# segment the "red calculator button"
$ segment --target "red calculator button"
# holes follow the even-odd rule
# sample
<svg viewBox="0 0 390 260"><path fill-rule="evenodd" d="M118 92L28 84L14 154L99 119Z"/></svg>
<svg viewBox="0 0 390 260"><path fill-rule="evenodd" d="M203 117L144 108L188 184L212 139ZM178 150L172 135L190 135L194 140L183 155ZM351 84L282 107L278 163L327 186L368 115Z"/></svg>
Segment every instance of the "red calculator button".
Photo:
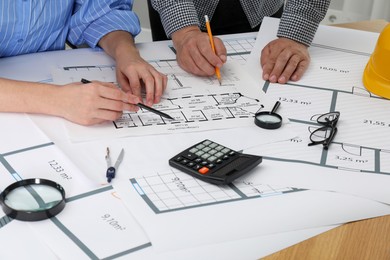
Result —
<svg viewBox="0 0 390 260"><path fill-rule="evenodd" d="M209 168L205 167L203 167L199 169L198 172L202 174L206 174L209 170Z"/></svg>

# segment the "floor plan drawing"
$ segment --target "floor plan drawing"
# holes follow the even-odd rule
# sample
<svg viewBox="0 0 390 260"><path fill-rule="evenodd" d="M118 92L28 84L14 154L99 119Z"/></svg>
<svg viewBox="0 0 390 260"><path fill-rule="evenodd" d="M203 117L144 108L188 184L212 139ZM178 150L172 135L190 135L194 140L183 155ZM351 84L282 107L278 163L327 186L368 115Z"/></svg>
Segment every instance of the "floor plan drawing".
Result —
<svg viewBox="0 0 390 260"><path fill-rule="evenodd" d="M230 61L236 61L240 63L241 64L245 64L247 58L250 54L256 41L256 37L254 36L247 36L243 37L234 37L226 39L222 39L225 45L227 53L227 60ZM172 52L176 53L176 51L172 44L168 47L172 50Z"/></svg>
<svg viewBox="0 0 390 260"><path fill-rule="evenodd" d="M390 109L390 105L388 101L372 95L363 88L352 86L348 89L339 90L333 87L327 88L320 88L299 84L291 83L284 85L266 83L263 88L267 95L280 101L289 114L290 122L295 125L300 137L292 140L270 145L269 150L262 145L261 150L269 151L268 159L299 162L337 169L390 175L390 144L384 141L390 130L390 122L387 113ZM320 126L316 121L318 116L331 111L340 111L340 118L337 125L338 131L329 150L322 149L322 145L315 147L308 147L309 135ZM293 151L295 153L283 152L277 146L283 147L287 151Z"/></svg>
<svg viewBox="0 0 390 260"><path fill-rule="evenodd" d="M259 100L244 96L240 93L224 93L220 94L198 95L163 99L159 104L155 105L155 108L172 116L176 120L167 120L146 110L136 113L125 112L120 119L114 122L115 128L135 127L157 125L165 125L185 123L202 122L217 120L240 118L252 118L255 113L263 107Z"/></svg>
<svg viewBox="0 0 390 260"><path fill-rule="evenodd" d="M324 30L316 36L309 50L311 62L307 70L301 79L295 83L291 81L284 85L260 81L267 98L282 102L279 110L289 118L291 125L297 133L297 137L278 143L242 148L245 152L263 155L264 162L276 169L273 173L264 173L262 181L269 184L288 185L295 187L337 191L389 203L390 163L390 143L388 137L390 133L390 119L388 113L390 106L389 100L381 98L367 91L362 80L365 67L375 44L377 35L364 32L367 41L361 44L356 42L359 33L353 30L347 31L335 30L332 37L330 31ZM311 133L323 125L317 124L317 118L327 112L337 112L341 113L336 126L338 130L328 150L324 149L322 145L309 146ZM250 73L255 76L254 71L260 69L258 63L261 48L277 37L278 20L266 19L266 25L259 33L267 36L257 39L254 49L248 59L247 68Z"/></svg>
<svg viewBox="0 0 390 260"><path fill-rule="evenodd" d="M236 127L252 124L253 115L265 106L262 99L263 93L255 82L246 73L242 66L248 56L256 38L247 36L240 38L226 39L228 56L234 58L228 60L221 70L222 84L220 85L216 77L197 77L181 69L175 59L163 59L149 60L148 62L158 70L168 76L168 84L160 103L154 105L152 107L172 116L175 120L167 120L148 111L141 109L135 113L124 110L122 117L113 122L87 128L70 123L66 124L70 137L74 141L82 141L91 140L108 136L133 136L151 134L161 134L177 132L187 132ZM104 65L96 64L92 65L85 65L65 66L52 71L53 81L62 84L73 82L79 82L81 78L116 83L115 66L108 64Z"/></svg>
<svg viewBox="0 0 390 260"><path fill-rule="evenodd" d="M238 180L227 186L218 186L200 181L190 176L174 170L172 172L159 174L152 176L146 176L138 178L132 178L130 181L132 186L155 213L157 214L186 209L213 205L223 203L227 203L242 200L282 195L286 193L303 191L303 189L292 188L288 187L279 187L261 184L256 184L250 181L242 180Z"/></svg>
<svg viewBox="0 0 390 260"><path fill-rule="evenodd" d="M61 185L65 191L66 204L64 209L57 215L45 220L33 222L31 226L47 245L58 254L59 258L100 259L108 257L127 255L152 245L141 228L129 213L122 203L115 195L111 185L102 185L94 182L84 175L30 120L27 116L19 115L3 115L2 120L3 130L0 138L2 143L0 150L0 193L9 185L23 179L38 178L51 180ZM22 221L16 221L5 215L0 214L0 233L5 226L10 231L14 227L26 223ZM18 131L17 124L23 125L29 129L22 137L16 138ZM118 240L114 245L106 247L114 238ZM30 187L28 191L33 191L34 187Z"/></svg>

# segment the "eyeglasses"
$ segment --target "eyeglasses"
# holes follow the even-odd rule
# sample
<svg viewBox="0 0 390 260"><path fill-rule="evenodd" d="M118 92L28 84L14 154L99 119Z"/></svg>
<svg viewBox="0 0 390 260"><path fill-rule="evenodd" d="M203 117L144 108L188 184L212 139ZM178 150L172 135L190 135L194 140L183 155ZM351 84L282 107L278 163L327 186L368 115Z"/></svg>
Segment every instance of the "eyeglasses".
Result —
<svg viewBox="0 0 390 260"><path fill-rule="evenodd" d="M337 128L336 125L340 116L340 112L334 111L336 112L332 112L328 113L322 115L317 118L317 122L323 126L317 129L311 133L310 137L311 143L307 144L310 146L319 144L323 144L323 149L327 150L329 146L337 132Z"/></svg>

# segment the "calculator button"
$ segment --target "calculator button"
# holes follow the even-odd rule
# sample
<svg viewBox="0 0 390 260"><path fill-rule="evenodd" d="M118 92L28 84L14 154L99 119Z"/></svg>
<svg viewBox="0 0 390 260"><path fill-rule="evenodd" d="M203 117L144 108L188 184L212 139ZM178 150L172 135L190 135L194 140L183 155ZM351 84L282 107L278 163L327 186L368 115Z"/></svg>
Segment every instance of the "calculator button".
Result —
<svg viewBox="0 0 390 260"><path fill-rule="evenodd" d="M208 153L212 155L216 153L217 153L217 151L213 149L213 150L208 151Z"/></svg>
<svg viewBox="0 0 390 260"><path fill-rule="evenodd" d="M230 158L228 155L225 155L221 158L224 160L226 160Z"/></svg>
<svg viewBox="0 0 390 260"><path fill-rule="evenodd" d="M194 153L195 153L199 150L197 148L193 148L189 150L189 152Z"/></svg>
<svg viewBox="0 0 390 260"><path fill-rule="evenodd" d="M184 158L180 156L179 156L174 159L174 160L178 162L179 162Z"/></svg>
<svg viewBox="0 0 390 260"><path fill-rule="evenodd" d="M218 164L220 164L224 161L221 159L220 159L216 160L217 165Z"/></svg>
<svg viewBox="0 0 390 260"><path fill-rule="evenodd" d="M186 165L189 167L191 167L195 166L195 163L194 162L190 162Z"/></svg>
<svg viewBox="0 0 390 260"><path fill-rule="evenodd" d="M201 164L202 165L204 166L208 164L208 161L202 161Z"/></svg>
<svg viewBox="0 0 390 260"><path fill-rule="evenodd" d="M209 168L205 167L203 167L199 169L198 172L202 174L206 174L209 170Z"/></svg>
<svg viewBox="0 0 390 260"><path fill-rule="evenodd" d="M210 154L206 153L202 155L201 158L206 159L208 159L210 156Z"/></svg>
<svg viewBox="0 0 390 260"><path fill-rule="evenodd" d="M223 148L221 152L225 154L229 152L231 150L227 148L224 148L224 150Z"/></svg>
<svg viewBox="0 0 390 260"><path fill-rule="evenodd" d="M219 145L215 143L211 143L209 146L209 147L214 148Z"/></svg>
<svg viewBox="0 0 390 260"><path fill-rule="evenodd" d="M224 149L224 147L220 145L219 144L216 148L215 146L215 150L219 151L223 149Z"/></svg>
<svg viewBox="0 0 390 260"><path fill-rule="evenodd" d="M204 148L206 146L202 144L200 144L195 147L200 150Z"/></svg>
<svg viewBox="0 0 390 260"><path fill-rule="evenodd" d="M196 158L194 161L194 162L199 163L203 162L202 161L202 159L200 158Z"/></svg>
<svg viewBox="0 0 390 260"><path fill-rule="evenodd" d="M184 159L180 161L181 164L186 165L189 161L190 160Z"/></svg>
<svg viewBox="0 0 390 260"><path fill-rule="evenodd" d="M220 152L219 152L214 155L217 157L222 157L224 154Z"/></svg>
<svg viewBox="0 0 390 260"><path fill-rule="evenodd" d="M203 166L201 166L197 164L191 168L195 169L193 170L198 170Z"/></svg>
<svg viewBox="0 0 390 260"><path fill-rule="evenodd" d="M212 163L211 163L206 166L210 169L211 169L215 167L216 167L216 165Z"/></svg>
<svg viewBox="0 0 390 260"><path fill-rule="evenodd" d="M215 156L211 156L207 159L211 162L212 162L218 158Z"/></svg>
<svg viewBox="0 0 390 260"><path fill-rule="evenodd" d="M202 143L207 146L211 144L213 142L209 140L206 140Z"/></svg>
<svg viewBox="0 0 390 260"><path fill-rule="evenodd" d="M199 151L195 153L197 156L200 156L205 153L203 151Z"/></svg>
<svg viewBox="0 0 390 260"><path fill-rule="evenodd" d="M202 149L202 151L207 152L211 150L211 148L210 147L206 147Z"/></svg>
<svg viewBox="0 0 390 260"><path fill-rule="evenodd" d="M183 155L184 158L192 161L193 160L197 157L195 154L191 153L188 153Z"/></svg>

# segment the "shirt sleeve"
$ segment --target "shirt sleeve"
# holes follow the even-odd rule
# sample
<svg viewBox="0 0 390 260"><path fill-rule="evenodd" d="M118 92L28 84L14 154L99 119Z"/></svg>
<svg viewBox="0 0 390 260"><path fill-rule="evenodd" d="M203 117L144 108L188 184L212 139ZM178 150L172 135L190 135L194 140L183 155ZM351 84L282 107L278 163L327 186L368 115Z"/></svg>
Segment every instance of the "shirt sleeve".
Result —
<svg viewBox="0 0 390 260"><path fill-rule="evenodd" d="M171 38L171 35L176 31L188 26L196 25L197 26L201 26L198 18L196 9L193 1L189 0L151 0L152 7L160 14L161 21L168 38Z"/></svg>
<svg viewBox="0 0 390 260"><path fill-rule="evenodd" d="M96 47L101 38L110 32L119 30L126 31L135 36L140 33L141 29L139 20L136 14L132 10L133 0L76 0L74 9L71 17L68 38L69 41L76 46L87 43L91 47Z"/></svg>
<svg viewBox="0 0 390 260"><path fill-rule="evenodd" d="M331 0L289 0L286 4L280 23L277 35L279 37L283 37L291 39L306 45L306 46L310 46L320 23L324 18L328 9Z"/></svg>

